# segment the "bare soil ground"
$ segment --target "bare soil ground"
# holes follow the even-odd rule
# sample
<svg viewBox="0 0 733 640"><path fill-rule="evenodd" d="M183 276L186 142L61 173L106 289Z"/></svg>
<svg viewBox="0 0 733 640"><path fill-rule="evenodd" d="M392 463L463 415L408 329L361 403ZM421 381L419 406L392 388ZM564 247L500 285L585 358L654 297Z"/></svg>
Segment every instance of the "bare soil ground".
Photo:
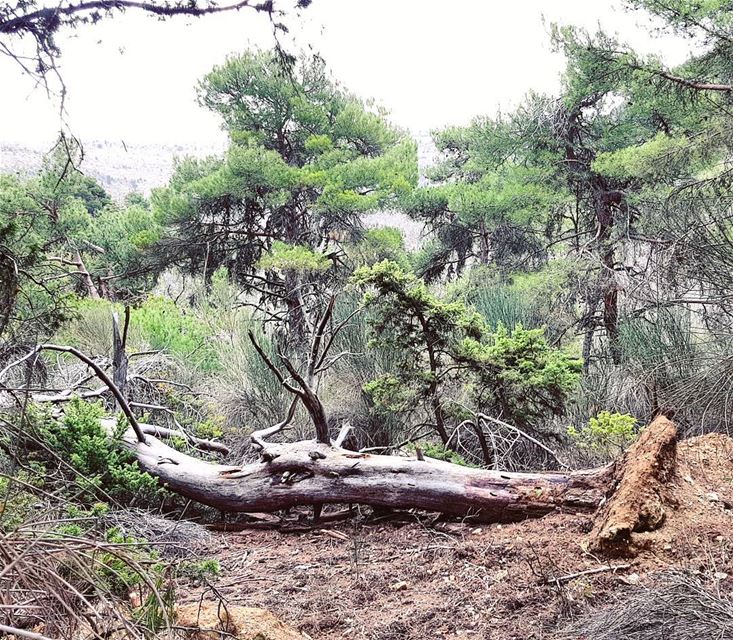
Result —
<svg viewBox="0 0 733 640"><path fill-rule="evenodd" d="M457 522L440 522L425 514L408 514L402 522L365 514L342 523L318 526L299 532L252 530L217 534L206 553L221 560L222 572L209 589L193 585L184 602L220 596L232 604L265 608L314 639L353 638L375 640L443 638L489 638L493 640L549 639L577 617L614 602L630 590L653 584L660 571L675 567L701 573L726 598L733 593L733 439L715 433L679 443L677 468L670 484L670 498L675 504L659 531L635 535L638 552L633 558L600 558L587 551L587 539L594 522L591 517L560 513L511 525L481 525ZM622 569L592 573L565 580L568 575L609 565L631 565Z"/></svg>

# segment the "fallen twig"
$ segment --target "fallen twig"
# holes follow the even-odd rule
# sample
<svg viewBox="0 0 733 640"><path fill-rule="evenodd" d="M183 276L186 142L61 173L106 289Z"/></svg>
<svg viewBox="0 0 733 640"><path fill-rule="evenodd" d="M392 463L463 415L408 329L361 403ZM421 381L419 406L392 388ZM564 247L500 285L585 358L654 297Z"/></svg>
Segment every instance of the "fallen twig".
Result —
<svg viewBox="0 0 733 640"><path fill-rule="evenodd" d="M543 584L561 584L583 576L596 574L610 571L614 572L627 569L631 567L631 564L621 564L619 565L603 565L599 567L557 577L548 577L543 580Z"/></svg>

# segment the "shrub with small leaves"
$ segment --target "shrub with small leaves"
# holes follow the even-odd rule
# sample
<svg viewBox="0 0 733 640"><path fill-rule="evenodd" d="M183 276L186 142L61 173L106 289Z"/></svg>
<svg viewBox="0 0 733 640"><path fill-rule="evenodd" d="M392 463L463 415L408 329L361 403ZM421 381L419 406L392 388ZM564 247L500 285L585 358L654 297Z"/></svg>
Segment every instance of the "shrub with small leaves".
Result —
<svg viewBox="0 0 733 640"><path fill-rule="evenodd" d="M449 449L443 445L438 443L426 443L422 445L425 456L439 460L441 460L462 466L471 467L476 467L477 465L470 463L462 456L456 452Z"/></svg>
<svg viewBox="0 0 733 640"><path fill-rule="evenodd" d="M15 478L7 477L0 477L0 531L12 531L25 522L34 510L34 506L38 501L32 490L33 487L38 487L42 484L41 480L43 476L38 474L45 471L41 465L34 463L29 467L29 471L20 471Z"/></svg>
<svg viewBox="0 0 733 640"><path fill-rule="evenodd" d="M612 456L617 456L637 438L637 419L630 415L606 411L602 411L595 416L591 418L586 426L576 429L573 425L567 428L568 435L583 449L599 455Z"/></svg>
<svg viewBox="0 0 733 640"><path fill-rule="evenodd" d="M68 403L64 417L61 421L47 419L42 421L40 427L41 436L46 445L62 459L68 462L73 471L65 467L61 471L78 486L86 490L81 498L93 504L110 497L124 504L142 503L147 505L158 497L161 490L156 479L140 470L133 454L123 446L120 438L126 427L126 421L119 419L117 433L112 437L104 431L100 421L105 413L101 405L87 403L79 399L75 399Z"/></svg>
<svg viewBox="0 0 733 640"><path fill-rule="evenodd" d="M186 577L197 583L201 583L210 577L217 577L221 571L221 567L219 561L215 559L203 559L198 561L182 561L178 566L178 574Z"/></svg>
<svg viewBox="0 0 733 640"><path fill-rule="evenodd" d="M105 541L110 544L109 551L100 554L97 565L97 574L101 583L107 591L120 596L126 596L130 590L144 582L145 577L140 569L144 565L149 572L155 575L161 574L164 568L162 564L157 562L159 557L158 552L149 548L146 540L126 535L117 527L112 527L105 532Z"/></svg>
<svg viewBox="0 0 733 640"><path fill-rule="evenodd" d="M328 270L332 263L328 257L303 245L290 244L280 241L274 241L270 252L263 256L257 265L263 269L284 272L316 273Z"/></svg>
<svg viewBox="0 0 733 640"><path fill-rule="evenodd" d="M218 415L214 415L194 425L194 435L200 438L214 440L222 437L224 433L223 428L224 420L222 416Z"/></svg>

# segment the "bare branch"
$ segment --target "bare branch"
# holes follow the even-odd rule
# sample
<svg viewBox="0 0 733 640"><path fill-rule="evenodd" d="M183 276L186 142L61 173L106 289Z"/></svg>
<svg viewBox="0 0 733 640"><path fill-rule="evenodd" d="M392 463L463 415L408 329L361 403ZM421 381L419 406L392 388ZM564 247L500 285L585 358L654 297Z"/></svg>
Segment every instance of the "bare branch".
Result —
<svg viewBox="0 0 733 640"><path fill-rule="evenodd" d="M300 397L302 396L302 392L294 387L284 379L285 378L259 344L252 331L248 331L248 335L256 351L284 388Z"/></svg>
<svg viewBox="0 0 733 640"><path fill-rule="evenodd" d="M477 419L482 420L496 424L513 431L531 442L553 457L556 462L563 468L569 468L568 465L562 462L554 451L530 435L518 428L510 424L498 419L482 413L476 414Z"/></svg>
<svg viewBox="0 0 733 640"><path fill-rule="evenodd" d="M250 434L250 439L254 447L260 450L264 450L268 444L264 439L267 438L278 433L291 423L295 413L299 399L300 398L296 396L291 402L285 419L278 423L266 428L254 431Z"/></svg>
<svg viewBox="0 0 733 640"><path fill-rule="evenodd" d="M279 356L289 373L299 386L301 390L299 395L309 414L316 430L316 441L326 444L330 444L330 440L329 436L325 410L318 396L309 384L297 370L289 359L281 353Z"/></svg>
<svg viewBox="0 0 733 640"><path fill-rule="evenodd" d="M88 14L90 18L93 13L118 11L122 12L129 9L137 10L162 17L171 17L181 15L197 17L209 14L251 8L260 11L272 11L272 3L252 5L250 0L243 0L233 4L218 6L212 3L206 6L198 6L195 2L175 5L167 3L139 2L132 0L95 0L64 6L47 7L0 22L0 33L12 35L32 34L36 37L43 36L48 39L54 35L61 26L72 24L73 20L83 19L82 14Z"/></svg>
<svg viewBox="0 0 733 640"><path fill-rule="evenodd" d="M14 627L4 625L0 624L0 632L21 638L26 638L30 640L51 640L50 638L41 634Z"/></svg>
<svg viewBox="0 0 733 640"><path fill-rule="evenodd" d="M124 397L116 386L101 367L88 356L73 347L50 344L43 344L38 346L25 356L5 367L0 373L0 381L8 370L44 350L70 354L83 362L93 370L98 378L103 382L112 393L129 422L139 442L144 444L147 440L136 419L129 405Z"/></svg>
<svg viewBox="0 0 733 640"><path fill-rule="evenodd" d="M96 398L101 396L109 390L106 386L95 389L74 393L73 389L66 389L55 395L36 394L32 395L32 400L37 403L51 403L55 404L69 401L76 397L83 399Z"/></svg>
<svg viewBox="0 0 733 640"><path fill-rule="evenodd" d="M336 438L333 442L333 446L337 447L341 447L352 430L353 428L350 423L346 422L341 427L339 433Z"/></svg>
<svg viewBox="0 0 733 640"><path fill-rule="evenodd" d="M141 430L146 434L165 439L182 438L191 446L199 450L219 453L223 455L228 455L230 451L228 447L221 443L206 439L199 438L191 435L180 429L172 429L144 423L140 423Z"/></svg>
<svg viewBox="0 0 733 640"><path fill-rule="evenodd" d="M336 296L332 295L329 300L328 304L321 317L316 328L313 338L308 363L308 371L307 376L311 385L318 365L320 347L326 327L333 314Z"/></svg>
<svg viewBox="0 0 733 640"><path fill-rule="evenodd" d="M617 571L629 569L632 565L630 564L620 564L618 565L602 565L598 567L578 572L556 577L547 577L543 582L546 584L561 584L575 579L579 577L611 571L615 573Z"/></svg>
<svg viewBox="0 0 733 640"><path fill-rule="evenodd" d="M340 332L354 316L363 311L364 307L359 307L351 313L333 329L324 347L316 365L316 370L324 370L323 364L336 338Z"/></svg>

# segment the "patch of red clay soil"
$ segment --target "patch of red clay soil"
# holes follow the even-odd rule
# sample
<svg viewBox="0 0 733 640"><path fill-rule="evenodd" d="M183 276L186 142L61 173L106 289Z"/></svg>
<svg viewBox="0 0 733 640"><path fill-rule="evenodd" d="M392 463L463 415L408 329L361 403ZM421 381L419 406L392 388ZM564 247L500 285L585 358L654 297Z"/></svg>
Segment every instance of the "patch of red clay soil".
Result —
<svg viewBox="0 0 733 640"><path fill-rule="evenodd" d="M638 553L634 558L607 559L588 551L589 534L594 524L593 517L559 513L510 525L479 525L457 522L432 524L432 518L415 514L413 522L375 521L364 518L299 533L254 530L219 534L208 555L220 559L223 572L213 585L230 604L264 608L313 639L353 638L370 640L488 638L492 640L546 639L573 617L603 606L638 584L652 584L656 572L673 567L701 571L715 579L722 593L733 591L733 508L733 439L715 433L679 443L676 469L668 482L664 524L653 532L633 534ZM609 564L629 567L567 578ZM185 601L196 602L201 594L201 587L192 587Z"/></svg>

